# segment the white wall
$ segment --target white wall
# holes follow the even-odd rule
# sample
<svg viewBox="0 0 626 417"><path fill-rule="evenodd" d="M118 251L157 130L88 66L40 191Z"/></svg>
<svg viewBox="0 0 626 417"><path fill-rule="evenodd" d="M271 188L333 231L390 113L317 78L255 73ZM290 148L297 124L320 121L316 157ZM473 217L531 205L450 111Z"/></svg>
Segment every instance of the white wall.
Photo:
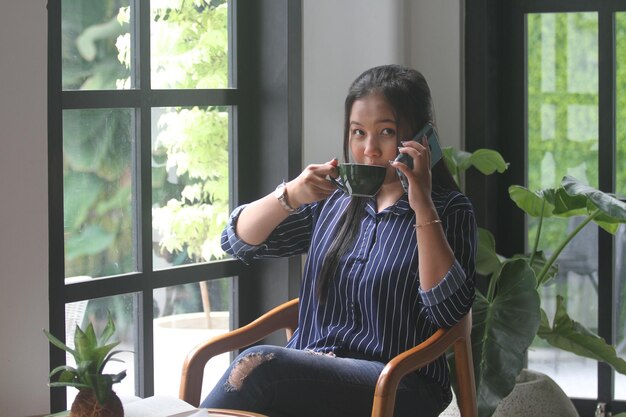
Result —
<svg viewBox="0 0 626 417"><path fill-rule="evenodd" d="M47 340L41 330L48 327L48 284L47 175L47 90L47 23L46 0L4 1L0 18L0 197L0 337L0 415L10 417L45 413L49 408L49 392L46 385L49 366Z"/></svg>
<svg viewBox="0 0 626 417"><path fill-rule="evenodd" d="M47 172L46 90L47 26L46 0L5 1L0 18L0 191L3 200L0 206L0 318L0 416L15 417L48 412L49 398L47 386L48 345L40 329L48 326ZM360 72L374 65L397 63L410 65L422 71L431 85L443 144L460 146L462 129L461 0L303 0L304 163L323 162L341 154L343 102L349 84Z"/></svg>
<svg viewBox="0 0 626 417"><path fill-rule="evenodd" d="M343 103L350 83L364 70L377 65L396 63L414 67L424 74L431 88L442 145L462 147L462 81L461 50L463 0L303 0L303 134L304 138L303 155L304 164L325 162L335 157L342 157L341 145L343 130Z"/></svg>
<svg viewBox="0 0 626 417"><path fill-rule="evenodd" d="M407 4L407 16L410 21L405 24L406 30L408 64L423 73L431 88L437 124L443 146L464 147L464 110L463 60L464 0L420 0L416 1L406 0Z"/></svg>

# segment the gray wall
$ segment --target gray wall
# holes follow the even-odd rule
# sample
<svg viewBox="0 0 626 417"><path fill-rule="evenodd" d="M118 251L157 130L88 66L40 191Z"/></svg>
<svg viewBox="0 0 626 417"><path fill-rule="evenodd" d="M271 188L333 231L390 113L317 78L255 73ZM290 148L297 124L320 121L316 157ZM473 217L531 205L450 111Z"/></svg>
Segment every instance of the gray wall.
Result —
<svg viewBox="0 0 626 417"><path fill-rule="evenodd" d="M47 371L48 367L48 343L41 330L48 327L48 293L47 172L47 90L47 46L46 41L47 19L46 0L4 1L0 18L0 197L0 286L0 415L10 417L40 413L48 409Z"/></svg>
<svg viewBox="0 0 626 417"><path fill-rule="evenodd" d="M407 65L422 71L431 87L442 145L459 147L463 145L462 46L463 0L384 0L364 2L357 0L303 0L303 108L304 164L325 162L335 157L341 157L341 145L343 130L343 102L350 83L364 70L373 66L394 63Z"/></svg>
<svg viewBox="0 0 626 417"><path fill-rule="evenodd" d="M4 1L0 22L0 190L2 201L0 208L0 283L0 330L2 334L0 345L0 416L15 417L47 412L49 398L47 386L48 345L40 329L48 326L47 166L46 51L46 0ZM303 0L304 132L304 163L323 162L340 155L344 95L350 82L365 68L386 63L403 63L421 70L431 85L443 144L460 146L462 142L462 68L461 64L462 0L367 0Z"/></svg>

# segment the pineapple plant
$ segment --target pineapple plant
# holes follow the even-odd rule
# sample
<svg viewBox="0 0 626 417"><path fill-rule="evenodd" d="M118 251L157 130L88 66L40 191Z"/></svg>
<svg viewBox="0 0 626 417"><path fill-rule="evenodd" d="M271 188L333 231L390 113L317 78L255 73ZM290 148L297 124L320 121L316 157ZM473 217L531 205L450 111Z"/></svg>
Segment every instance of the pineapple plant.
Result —
<svg viewBox="0 0 626 417"><path fill-rule="evenodd" d="M107 323L101 334L97 337L92 323L91 322L83 332L77 324L74 340L74 349L69 347L44 328L44 333L53 345L71 354L75 358L76 367L65 365L57 367L50 372L50 387L74 387L80 390L71 407L70 417L123 417L124 413L122 404L119 398L112 388L113 384L121 381L126 375L126 370L116 374L104 374L103 371L106 364L110 361L122 361L113 357L121 351L113 351L120 341L108 343L115 332L115 325L109 313Z"/></svg>

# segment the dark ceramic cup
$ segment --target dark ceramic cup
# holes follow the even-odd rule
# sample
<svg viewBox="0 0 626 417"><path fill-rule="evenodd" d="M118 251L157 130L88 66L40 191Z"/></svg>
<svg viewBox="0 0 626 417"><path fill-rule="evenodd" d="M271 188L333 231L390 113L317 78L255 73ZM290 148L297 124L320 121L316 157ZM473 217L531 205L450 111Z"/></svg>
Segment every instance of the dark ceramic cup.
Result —
<svg viewBox="0 0 626 417"><path fill-rule="evenodd" d="M367 197L371 197L376 195L383 183L386 175L387 170L385 166L350 163L339 164L338 169L339 174L338 181L331 177L330 180L346 193L352 196Z"/></svg>

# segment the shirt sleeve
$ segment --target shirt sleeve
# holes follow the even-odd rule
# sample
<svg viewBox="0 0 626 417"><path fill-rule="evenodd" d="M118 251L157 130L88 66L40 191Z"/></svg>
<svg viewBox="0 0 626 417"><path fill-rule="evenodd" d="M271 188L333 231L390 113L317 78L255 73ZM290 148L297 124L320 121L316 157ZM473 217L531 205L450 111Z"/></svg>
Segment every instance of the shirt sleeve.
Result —
<svg viewBox="0 0 626 417"><path fill-rule="evenodd" d="M426 312L431 320L439 327L450 327L459 321L471 308L475 294L475 264L477 240L477 234L475 216L469 199L461 194L456 194L448 203L442 213L442 225L448 241L455 256L455 260L443 279L439 284L427 291L420 289L420 293Z"/></svg>
<svg viewBox="0 0 626 417"><path fill-rule="evenodd" d="M248 264L254 259L284 257L305 253L308 249L310 243L314 208L310 205L301 207L297 212L290 215L280 224L276 228L265 241L259 245L252 245L247 243L236 234L236 225L240 214L247 205L243 205L236 208L231 214L228 223L221 236L221 247L227 253Z"/></svg>

